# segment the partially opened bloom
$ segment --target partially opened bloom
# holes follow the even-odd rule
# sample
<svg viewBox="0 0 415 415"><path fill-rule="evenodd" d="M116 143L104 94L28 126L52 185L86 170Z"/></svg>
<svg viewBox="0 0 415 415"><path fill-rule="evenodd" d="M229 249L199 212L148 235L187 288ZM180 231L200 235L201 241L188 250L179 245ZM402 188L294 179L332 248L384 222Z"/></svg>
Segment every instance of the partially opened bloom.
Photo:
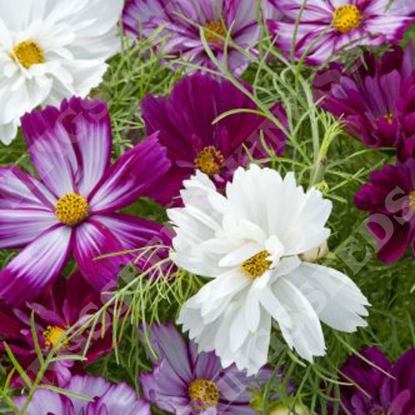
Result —
<svg viewBox="0 0 415 415"><path fill-rule="evenodd" d="M24 116L23 129L30 155L39 175L39 179L30 176L15 166L0 169L0 249L24 248L0 273L0 295L8 303L22 303L39 295L58 277L73 253L81 273L93 287L99 290L115 288L121 264L129 264L139 255L132 253L96 261L101 255L166 244L166 238L160 224L115 212L138 200L168 169L170 164L165 155L165 150L159 144L155 134L121 156L114 164L110 163L112 144L111 129L107 105L97 100L89 101L74 98L63 102L60 109L52 107Z"/></svg>
<svg viewBox="0 0 415 415"><path fill-rule="evenodd" d="M143 400L138 398L134 389L124 383L116 384L111 384L102 378L74 376L64 387L65 390L81 396L86 399L83 399L67 396L54 391L43 389L38 389L34 394L25 412L28 415L121 415L151 415L150 406ZM14 399L14 401L17 407L21 410L27 400L27 396L22 396Z"/></svg>
<svg viewBox="0 0 415 415"><path fill-rule="evenodd" d="M413 106L409 114L412 118L406 117L406 122L402 118L402 107L410 108L410 104L405 97L412 88L412 95L415 88L415 77L411 75L414 69L411 47L405 53L400 47L396 47L378 59L372 54L367 54L352 67L348 68L334 64L327 69L321 71L315 78L314 85L317 90L317 98L323 98L322 106L327 110L344 121L349 132L361 140L370 147L399 147L407 136L415 134L415 127Z"/></svg>
<svg viewBox="0 0 415 415"><path fill-rule="evenodd" d="M164 54L187 61L193 64L213 69L217 69L205 50L201 36L201 30L204 30L204 36L217 60L235 74L239 75L245 70L251 59L239 50L228 43L227 38L248 54L252 53L259 39L260 29L257 19L257 8L250 0L133 0L126 4L123 15L123 22L126 33L136 37L151 37L157 29L160 39L167 39L160 52Z"/></svg>
<svg viewBox="0 0 415 415"><path fill-rule="evenodd" d="M357 356L351 356L340 369L341 380L340 393L341 402L348 411L341 409L339 414L361 415L372 414L415 415L415 349L411 349L402 355L393 365L377 347L370 347L360 353L365 360Z"/></svg>
<svg viewBox="0 0 415 415"><path fill-rule="evenodd" d="M1 342L0 349L4 350L3 342L7 343L14 355L29 377L36 378L40 365L36 353L31 324L31 316L33 312L38 345L46 357L55 346L57 354L72 355L82 355L89 338L91 342L85 355L86 359L82 363L76 360L62 360L49 366L44 380L62 385L68 381L72 374L82 372L84 367L110 351L112 347L112 327L104 327L100 324L95 327L95 331L91 333L92 322L87 326L88 319L104 306L105 301L98 292L89 285L79 273L75 273L68 279L60 278L54 284L44 295L24 307L18 308L12 308L4 304L0 305L0 334ZM23 380L19 379L16 372L15 384L24 384ZM82 334L75 335L73 334L83 327ZM111 316L107 316L107 324L110 324Z"/></svg>
<svg viewBox="0 0 415 415"><path fill-rule="evenodd" d="M0 100L2 104L0 115L0 141L8 145L15 138L22 116L40 106L60 104L61 100L75 95L84 97L100 83L107 68L105 61L120 49L120 41L117 37L117 25L123 6L123 0L72 0L68 2L64 0L49 1L45 0L17 0L15 1L2 1L0 5Z"/></svg>
<svg viewBox="0 0 415 415"><path fill-rule="evenodd" d="M191 177L197 169L210 176L219 188L223 188L232 177L235 170L240 166L246 166L249 162L248 150L256 159L270 157L260 141L262 132L268 148L274 151L279 156L284 153L286 137L275 124L266 118L244 111L254 111L259 109L255 103L229 81L220 81L208 75L195 74L182 80L176 85L168 98L147 96L142 103L142 112L148 135L159 131L159 142L168 149L168 157L173 162L169 173L165 176L152 194L155 199L165 205L180 202L179 194L183 181ZM271 110L284 127L288 129L285 111L281 104L277 103ZM228 112L242 110L234 114L230 115L215 123L216 118Z"/></svg>
<svg viewBox="0 0 415 415"><path fill-rule="evenodd" d="M368 302L355 284L345 275L333 269L300 261L300 255L318 246L328 238L330 231L325 226L332 209L332 204L323 198L321 193L314 188L307 192L297 185L292 173L283 178L275 171L253 165L249 170L237 169L232 183L227 184L226 197L219 194L208 177L200 172L186 183L182 195L185 208L169 209L168 214L177 232L172 256L177 265L195 274L213 279L182 307L179 321L203 351L216 351L224 367L236 363L239 369L247 369L249 374L255 374L267 361L273 319L277 323L289 347L296 350L303 359L312 361L314 356L325 355L325 345L320 320L335 329L352 333L360 326L367 325L361 316L366 316Z"/></svg>
<svg viewBox="0 0 415 415"><path fill-rule="evenodd" d="M368 226L378 243L379 248L378 257L383 261L389 263L394 262L401 258L411 245L415 253L415 159L411 159L406 162L397 166L387 165L381 170L374 171L370 177L369 183L365 184L355 196L355 203L359 209L369 212Z"/></svg>
<svg viewBox="0 0 415 415"><path fill-rule="evenodd" d="M402 39L405 31L414 20L410 15L415 6L409 7L406 0L396 0L392 3L388 0L307 0L305 4L304 0L270 0L284 16L283 21L269 20L269 28L272 34L276 36L276 45L281 48L286 55L290 56L293 41L296 40L295 47L295 58L300 59L305 53L308 64L319 65L340 53L343 50L358 46L379 46L389 43L396 43ZM300 12L304 3L304 10Z"/></svg>
<svg viewBox="0 0 415 415"><path fill-rule="evenodd" d="M253 415L257 413L250 406L254 391L260 389L271 376L271 370L264 369L256 378L247 376L234 365L225 369L221 367L220 359L213 353L198 353L196 344L192 342L187 343L172 325L153 325L151 333L151 343L158 356L157 364L151 373L141 375L140 380L146 398L162 410L180 415L216 414L221 415L229 414L238 415Z"/></svg>

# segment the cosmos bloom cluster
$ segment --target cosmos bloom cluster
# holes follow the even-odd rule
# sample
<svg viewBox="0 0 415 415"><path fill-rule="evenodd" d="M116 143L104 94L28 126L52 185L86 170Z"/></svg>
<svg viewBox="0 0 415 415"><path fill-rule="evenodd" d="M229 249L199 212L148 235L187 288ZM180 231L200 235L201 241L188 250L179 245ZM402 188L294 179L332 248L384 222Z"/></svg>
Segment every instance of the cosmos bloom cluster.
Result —
<svg viewBox="0 0 415 415"><path fill-rule="evenodd" d="M415 152L415 113L414 109L415 97L415 62L411 47L404 50L396 46L379 58L372 54L366 53L361 61L350 69L336 63L318 73L315 79L316 95L323 107L334 115L343 119L350 134L360 139L370 148L390 148L396 153L396 163L387 165L380 170L373 172L368 183L362 186L355 199L356 204L359 209L369 212L368 225L379 246L378 257L386 263L398 261L415 241L415 166L414 162Z"/></svg>
<svg viewBox="0 0 415 415"><path fill-rule="evenodd" d="M7 145L21 133L32 165L28 171L16 165L0 166L0 250L12 251L0 272L0 353L9 370L10 359L20 370L9 372L10 385L18 391L32 385L46 359L52 358L38 390L12 398L16 408L30 415L151 415L150 405L177 415L255 415L254 402L273 381L281 382L285 372L268 364L278 335L278 346L311 364L328 352L322 325L350 334L366 327L370 302L349 275L319 261L327 253L332 231L328 225L334 205L317 187L303 188L303 177L276 172L274 160L289 158L290 109L277 100L259 106L254 88L240 78L251 64L256 66L263 29L285 58L316 66L335 58L339 60L314 72L315 102L343 122L347 132L375 150L392 152L397 161L373 173L354 198L358 208L369 212L368 226L379 244L379 258L386 262L398 261L415 242L415 79L413 51L396 45L414 20L415 8L403 0L297 0L193 0L70 0L19 0L0 3L0 141ZM147 352L134 388L124 383L113 384L101 377L88 376L90 365L119 346L112 325L114 292L120 287L125 270L155 283L172 280L177 270L186 277L197 275L203 286L178 309L176 321L135 328ZM109 105L94 97L112 58L121 51L121 32L127 36L126 45L134 46L134 39L154 41L162 64L173 70L186 69L167 96L148 94L138 108L146 134L116 159ZM352 415L384 414L415 415L415 356L411 349L392 366L379 349L369 348L350 358L341 369L340 403ZM145 197L159 204L167 218L164 224L125 211ZM341 63L343 52L349 56L371 46L391 46L382 56L366 51L352 66ZM293 383L285 382L283 396L294 393ZM106 309L105 319L93 320L97 312ZM304 406L294 402L295 411L308 413ZM273 414L286 410L279 403L273 406Z"/></svg>

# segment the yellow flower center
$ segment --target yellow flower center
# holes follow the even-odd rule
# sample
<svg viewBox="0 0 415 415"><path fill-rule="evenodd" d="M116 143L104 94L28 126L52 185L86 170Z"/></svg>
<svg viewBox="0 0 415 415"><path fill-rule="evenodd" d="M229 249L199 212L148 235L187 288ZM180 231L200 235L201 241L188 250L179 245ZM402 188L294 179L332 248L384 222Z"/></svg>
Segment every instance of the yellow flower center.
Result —
<svg viewBox="0 0 415 415"><path fill-rule="evenodd" d="M70 226L74 226L78 225L82 222L88 217L89 213L89 206L87 200L81 196L74 193L67 193L57 201L55 212L60 222L66 225Z"/></svg>
<svg viewBox="0 0 415 415"><path fill-rule="evenodd" d="M218 405L220 398L220 392L218 388L215 383L209 380L201 379L197 379L191 383L188 390L190 398L192 402L192 406L199 411L203 411L210 407L215 407Z"/></svg>
<svg viewBox="0 0 415 415"><path fill-rule="evenodd" d="M210 176L214 176L215 174L219 174L225 163L224 157L220 151L213 146L207 146L199 152L195 160L195 167L204 173Z"/></svg>
<svg viewBox="0 0 415 415"><path fill-rule="evenodd" d="M354 5L346 5L338 8L334 11L333 16L333 24L335 28L339 31L343 33L347 33L358 27L363 19L363 15L359 9Z"/></svg>
<svg viewBox="0 0 415 415"><path fill-rule="evenodd" d="M45 340L45 344L46 348L50 348L56 346L59 342L60 346L59 348L65 348L68 346L68 342L65 339L65 330L57 326L48 326L46 330L43 332L43 336Z"/></svg>
<svg viewBox="0 0 415 415"><path fill-rule="evenodd" d="M409 206L412 211L415 211L415 190L414 190L409 193Z"/></svg>
<svg viewBox="0 0 415 415"><path fill-rule="evenodd" d="M249 259L242 263L241 268L250 278L255 279L261 277L265 272L269 270L271 266L271 262L267 258L271 255L265 250L255 255Z"/></svg>
<svg viewBox="0 0 415 415"><path fill-rule="evenodd" d="M43 50L39 44L33 41L24 41L15 46L13 50L13 54L15 58L21 65L27 69L29 69L32 65L41 64L45 63L46 61Z"/></svg>
<svg viewBox="0 0 415 415"><path fill-rule="evenodd" d="M395 115L393 113L389 113L385 115L384 118L388 123L388 124L392 125L393 124L395 119Z"/></svg>
<svg viewBox="0 0 415 415"><path fill-rule="evenodd" d="M211 42L213 43L220 44L224 42L223 38L226 38L227 34L227 31L221 21L214 21L216 22L211 22L207 24L204 26L205 30L204 35L205 33L205 38L207 42Z"/></svg>

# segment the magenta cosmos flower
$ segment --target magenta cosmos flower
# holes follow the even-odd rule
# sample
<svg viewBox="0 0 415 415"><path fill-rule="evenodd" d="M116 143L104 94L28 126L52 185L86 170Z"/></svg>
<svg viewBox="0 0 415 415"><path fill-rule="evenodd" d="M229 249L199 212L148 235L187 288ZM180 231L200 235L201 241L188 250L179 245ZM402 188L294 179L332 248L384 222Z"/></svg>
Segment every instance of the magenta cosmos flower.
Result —
<svg viewBox="0 0 415 415"><path fill-rule="evenodd" d="M132 415L151 415L149 404L138 398L134 390L126 384L111 384L102 378L74 376L62 389L91 399L87 400L66 396L50 390L42 389L37 390L27 408L26 414L29 415ZM20 410L25 403L27 398L26 396L20 396L13 401Z"/></svg>
<svg viewBox="0 0 415 415"><path fill-rule="evenodd" d="M415 86L415 77L412 73L414 68L411 47L404 52L400 47L395 47L392 51L385 53L379 60L372 54L366 54L353 68L348 68L335 64L317 74L314 85L317 90L317 98L323 98L322 106L337 117L342 118L350 134L362 139L364 143L370 147L394 147L401 146L406 136L415 135L415 111L410 98L414 96ZM409 114L402 114L406 108Z"/></svg>
<svg viewBox="0 0 415 415"><path fill-rule="evenodd" d="M238 370L234 364L223 370L219 358L213 353L198 353L195 342L186 343L171 323L167 325L153 325L150 340L160 360L154 361L156 365L151 373L141 375L140 380L146 398L162 410L179 415L215 414L220 415L230 414L235 415L253 415L257 413L250 406L254 391L260 389L270 378L272 372L266 369L261 370L257 377L247 377L245 373Z"/></svg>
<svg viewBox="0 0 415 415"><path fill-rule="evenodd" d="M0 249L23 248L21 252L10 262L0 274L0 295L8 303L16 304L37 297L58 277L73 252L81 273L93 287L98 290L114 288L121 264L128 264L137 257L138 253L98 260L94 260L104 254L119 252L153 245L166 244L161 225L131 216L114 213L140 198L168 169L170 164L165 155L165 150L159 144L156 136L152 136L124 154L111 166L112 139L109 116L106 104L96 100L90 102L75 98L63 102L60 109L51 107L25 116L22 123L24 134L31 158L40 178L34 178L14 166L0 169Z"/></svg>
<svg viewBox="0 0 415 415"><path fill-rule="evenodd" d="M220 81L208 75L195 74L182 80L175 86L169 98L147 96L142 103L142 112L148 135L158 131L160 143L167 148L167 154L173 164L169 172L151 195L162 204L178 203L183 181L190 178L197 169L210 176L219 188L223 188L238 167L248 165L249 159L246 149L257 159L270 157L262 145L261 133L263 133L268 147L280 156L284 153L286 139L281 130L269 120L250 113L242 112L242 110L258 110L256 104L229 81ZM284 127L288 129L285 111L279 102L271 110ZM215 119L226 112L241 109L237 114L231 115L214 124Z"/></svg>
<svg viewBox="0 0 415 415"><path fill-rule="evenodd" d="M40 365L34 347L34 342L31 330L31 314L34 313L36 332L40 348L46 357L53 346L59 347L57 352L66 355L83 355L87 340L91 335L91 344L87 351L85 361L65 360L57 362L50 366L46 375L46 381L61 385L67 382L73 373L83 373L84 366L89 364L112 350L112 330L111 326L103 327L99 323L95 328L95 332L91 333L91 325L80 335L74 336L70 339L64 337L67 329L74 328L70 334L83 327L90 317L104 306L105 301L98 292L89 285L79 273L75 273L69 279L61 278L56 281L51 288L44 293L42 297L21 308L12 308L4 304L0 304L0 337L1 341L0 350L4 350L3 342L7 343L21 366L25 369L26 374L32 378L36 378ZM17 377L13 382L18 385L24 385L23 380ZM110 326L111 315L107 319Z"/></svg>
<svg viewBox="0 0 415 415"><path fill-rule="evenodd" d="M269 20L269 28L272 34L277 36L276 43L289 57L294 37L296 39L295 52L296 59L301 58L304 53L308 52L306 60L310 65L318 65L330 59L342 50L358 46L379 46L388 43L395 43L402 39L405 31L414 20L408 15L415 10L415 6L408 7L408 0L395 0L390 8L390 0L308 0L300 17L300 11L304 0L270 0L284 16L284 21ZM298 32L296 23L299 19Z"/></svg>
<svg viewBox="0 0 415 415"><path fill-rule="evenodd" d="M355 200L357 207L370 213L368 224L369 228L375 237L379 246L378 257L385 262L389 263L398 261L406 252L411 244L415 254L415 159L410 159L406 163L395 166L387 165L381 170L376 171L371 174L369 183L364 185L356 195Z"/></svg>
<svg viewBox="0 0 415 415"><path fill-rule="evenodd" d="M157 29L160 39L168 39L162 48L162 53L191 63L195 65L217 69L207 54L201 38L200 31L204 29L205 38L218 61L232 72L238 75L245 70L251 59L232 46L226 46L226 40L229 36L231 41L247 53L252 53L259 39L260 31L256 16L257 9L251 0L132 0L126 4L123 14L123 25L127 34L137 37L151 37Z"/></svg>
<svg viewBox="0 0 415 415"><path fill-rule="evenodd" d="M340 410L340 414L361 415L415 415L415 349L410 350L402 355L394 365L390 363L380 349L373 347L363 350L361 354L371 365L357 356L351 356L345 364L340 369L342 385L340 387L340 396L341 402L348 411Z"/></svg>

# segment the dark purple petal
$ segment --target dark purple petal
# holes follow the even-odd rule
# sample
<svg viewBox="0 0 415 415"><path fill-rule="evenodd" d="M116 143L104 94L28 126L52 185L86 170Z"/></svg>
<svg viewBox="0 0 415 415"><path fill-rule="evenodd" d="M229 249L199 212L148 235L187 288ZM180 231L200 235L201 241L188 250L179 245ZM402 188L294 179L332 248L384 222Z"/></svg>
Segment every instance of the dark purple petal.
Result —
<svg viewBox="0 0 415 415"><path fill-rule="evenodd" d="M159 264L162 260L166 260L169 256L169 253L174 233L171 229L155 222L135 217L130 215L113 214L111 215L96 215L93 219L105 225L121 243L124 251L132 251L130 256L136 267L143 271ZM177 270L169 260L160 266L163 271L163 276L165 277ZM151 274L156 277L157 271Z"/></svg>
<svg viewBox="0 0 415 415"><path fill-rule="evenodd" d="M74 255L81 273L91 286L100 291L109 291L113 289L117 286L117 279L121 270L121 264L128 265L131 261L130 256L120 254L123 250L122 244L107 227L97 221L91 219L76 228ZM109 257L101 258L101 257L109 254Z"/></svg>
<svg viewBox="0 0 415 415"><path fill-rule="evenodd" d="M170 162L166 157L166 151L158 142L157 134L149 137L134 148L125 153L108 169L100 182L90 196L90 205L92 213L97 214L111 213L117 210L128 206L140 198L166 173L170 166Z"/></svg>

